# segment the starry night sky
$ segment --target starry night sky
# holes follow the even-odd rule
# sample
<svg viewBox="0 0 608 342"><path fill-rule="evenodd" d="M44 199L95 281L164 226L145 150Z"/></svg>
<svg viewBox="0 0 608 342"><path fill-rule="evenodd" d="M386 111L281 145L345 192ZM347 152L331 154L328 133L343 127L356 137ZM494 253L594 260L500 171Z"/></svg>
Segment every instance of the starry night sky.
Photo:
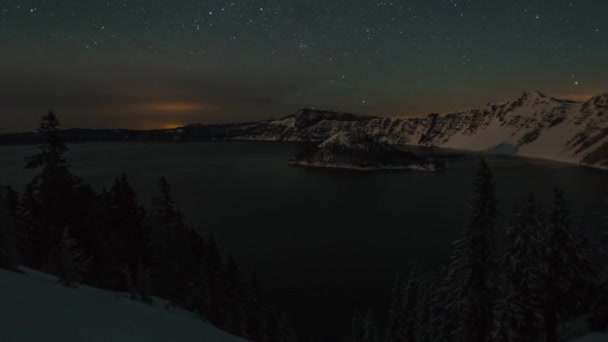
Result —
<svg viewBox="0 0 608 342"><path fill-rule="evenodd" d="M384 116L411 116L462 109L490 102L514 98L527 90L539 90L554 96L580 100L608 90L608 0L425 0L397 1L329 0L209 1L187 0L162 1L158 0L0 0L0 131L32 130L41 116L51 108L58 114L66 127L161 128L196 122L207 123L245 121L285 116L301 107L310 106Z"/></svg>

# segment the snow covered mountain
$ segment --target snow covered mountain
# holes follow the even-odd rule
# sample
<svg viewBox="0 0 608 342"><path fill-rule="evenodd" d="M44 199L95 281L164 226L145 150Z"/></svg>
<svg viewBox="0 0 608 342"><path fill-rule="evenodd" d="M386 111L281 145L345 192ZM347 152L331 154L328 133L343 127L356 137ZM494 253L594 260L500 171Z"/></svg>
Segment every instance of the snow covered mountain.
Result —
<svg viewBox="0 0 608 342"><path fill-rule="evenodd" d="M391 144L432 146L455 149L508 154L579 164L601 168L608 168L608 92L594 97L584 103L557 99L538 92L527 92L516 100L489 104L466 111L443 114L431 114L425 117L403 118L387 118L367 116L313 109L302 109L293 114L278 120L266 120L257 122L214 125L194 124L175 129L147 131L115 130L93 130L71 129L62 131L63 139L68 142L109 141L166 141L183 142L237 140L317 142L323 141L338 133L357 130L371 135L380 141ZM36 133L13 133L0 136L0 144L23 143L40 143L43 137Z"/></svg>
<svg viewBox="0 0 608 342"><path fill-rule="evenodd" d="M334 135L319 145L297 154L290 159L290 165L310 166L314 167L335 168L362 170L395 169L408 169L415 170L436 171L441 169L441 163L426 159L415 154L399 150L385 143L379 142L370 135L356 131L344 131Z"/></svg>
<svg viewBox="0 0 608 342"><path fill-rule="evenodd" d="M66 342L76 341L103 342L109 341L122 342L201 341L234 342L245 341L220 330L202 321L194 314L176 309L167 309L162 300L155 300L155 306L129 300L128 295L99 289L83 285L76 289L67 288L57 284L54 276L32 270L26 270L26 274L19 274L0 269L0 341L9 342L61 341Z"/></svg>
<svg viewBox="0 0 608 342"><path fill-rule="evenodd" d="M527 92L516 100L498 103L490 103L484 106L466 111L443 114L434 114L418 118L383 118L307 109L302 109L294 115L278 120L229 127L226 133L229 139L279 141L322 141L340 132L356 130L368 133L389 144L417 145L476 151L494 152L580 164L608 169L608 93L601 94L583 103L557 99L538 92Z"/></svg>

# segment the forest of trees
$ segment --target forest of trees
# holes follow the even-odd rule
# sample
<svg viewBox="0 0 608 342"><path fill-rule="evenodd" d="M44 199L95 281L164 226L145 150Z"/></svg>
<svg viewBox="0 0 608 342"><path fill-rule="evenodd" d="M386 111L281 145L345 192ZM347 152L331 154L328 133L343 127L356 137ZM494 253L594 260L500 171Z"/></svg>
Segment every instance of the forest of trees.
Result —
<svg viewBox="0 0 608 342"><path fill-rule="evenodd" d="M97 192L82 179L72 173L65 156L67 148L60 138L59 123L56 116L51 112L43 117L39 130L46 140L37 154L27 159L26 168L39 170L20 195L8 186L0 186L0 267L21 273L20 265L57 275L59 284L69 287L85 284L109 290L125 292L134 300L152 303L155 296L169 300L171 304L198 313L201 318L222 329L253 341L292 341L296 338L288 315L272 305L266 304L259 288L255 274L249 277L242 274L232 256L223 257L212 234L204 237L186 223L182 213L171 195L171 188L167 179L161 177L158 183L158 194L148 207L141 206L126 174L119 176L109 190Z"/></svg>
<svg viewBox="0 0 608 342"><path fill-rule="evenodd" d="M549 342L564 341L567 337L569 325L575 322L588 326L582 330L604 331L608 328L608 254L604 251L608 241L593 241L585 231L572 223L563 192L554 190L552 207L546 212L532 194L524 203L516 206L504 232L499 232L497 202L493 177L488 165L482 159L475 181L468 219L459 239L455 242L452 256L444 270L438 274L422 274L415 268L405 280L398 277L393 286L385 329L380 329L371 310L364 316L356 312L352 321L352 329L349 340L355 342L372 342L457 341L470 342L501 341L545 341ZM608 216L604 213L599 230L608 233Z"/></svg>

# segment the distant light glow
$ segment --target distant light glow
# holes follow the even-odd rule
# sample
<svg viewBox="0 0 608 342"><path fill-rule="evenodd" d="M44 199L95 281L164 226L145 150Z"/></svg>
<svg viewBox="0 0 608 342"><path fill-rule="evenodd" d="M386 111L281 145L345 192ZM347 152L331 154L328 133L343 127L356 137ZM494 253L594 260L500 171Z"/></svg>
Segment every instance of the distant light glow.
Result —
<svg viewBox="0 0 608 342"><path fill-rule="evenodd" d="M598 92L590 93L583 93L563 94L559 94L552 97L554 97L560 99L566 99L579 102L584 102L601 93L601 91L596 91Z"/></svg>
<svg viewBox="0 0 608 342"><path fill-rule="evenodd" d="M139 107L144 110L154 112L177 113L191 112L208 110L214 108L215 106L208 104L185 102L159 102L157 103L148 103L138 106Z"/></svg>
<svg viewBox="0 0 608 342"><path fill-rule="evenodd" d="M185 124L172 123L168 123L166 124L162 124L157 128L164 129L174 129L185 126L183 125Z"/></svg>

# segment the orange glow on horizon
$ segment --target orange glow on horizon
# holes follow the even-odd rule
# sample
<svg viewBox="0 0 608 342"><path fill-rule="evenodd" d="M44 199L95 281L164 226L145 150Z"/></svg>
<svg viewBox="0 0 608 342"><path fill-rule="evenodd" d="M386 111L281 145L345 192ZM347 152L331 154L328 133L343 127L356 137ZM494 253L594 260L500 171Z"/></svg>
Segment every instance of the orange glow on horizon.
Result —
<svg viewBox="0 0 608 342"><path fill-rule="evenodd" d="M599 94L599 91L598 93L588 94L559 94L553 97L560 99L566 99L579 102L584 102Z"/></svg>
<svg viewBox="0 0 608 342"><path fill-rule="evenodd" d="M208 110L216 107L210 104L206 104L191 102L157 102L155 103L149 103L143 104L139 106L142 110L157 112L178 113L198 111L203 110Z"/></svg>
<svg viewBox="0 0 608 342"><path fill-rule="evenodd" d="M167 124L162 124L156 127L156 128L163 129L174 129L179 128L184 126L183 124L169 123Z"/></svg>

